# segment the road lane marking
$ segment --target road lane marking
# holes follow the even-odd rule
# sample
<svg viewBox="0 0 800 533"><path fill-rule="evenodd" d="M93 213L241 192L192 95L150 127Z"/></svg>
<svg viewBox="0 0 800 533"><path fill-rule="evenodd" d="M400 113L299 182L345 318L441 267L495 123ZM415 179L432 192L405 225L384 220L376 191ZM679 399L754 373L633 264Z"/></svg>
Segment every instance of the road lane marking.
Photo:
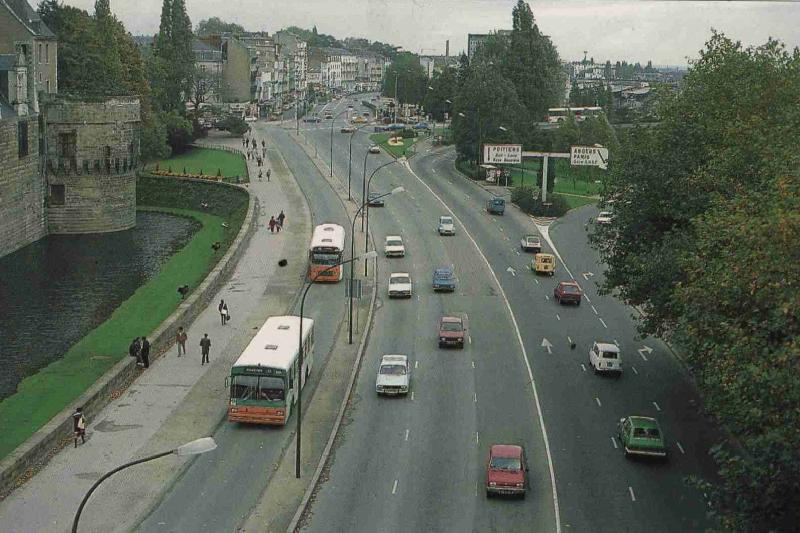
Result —
<svg viewBox="0 0 800 533"><path fill-rule="evenodd" d="M549 296L547 295L545 295L546 301L549 301Z"/></svg>
<svg viewBox="0 0 800 533"><path fill-rule="evenodd" d="M629 491L632 501L635 502L636 500L634 492L631 486L629 486Z"/></svg>
<svg viewBox="0 0 800 533"><path fill-rule="evenodd" d="M573 342L570 336L568 336L567 339L568 339L568 343L569 343L571 347L573 343Z"/></svg>
<svg viewBox="0 0 800 533"><path fill-rule="evenodd" d="M594 315L598 315L599 314L595 307L596 306L591 305L591 307L593 311L596 314Z"/></svg>
<svg viewBox="0 0 800 533"><path fill-rule="evenodd" d="M535 283L538 285L540 284L539 280L535 278L534 279Z"/></svg>
<svg viewBox="0 0 800 533"><path fill-rule="evenodd" d="M407 441L409 440L409 436L410 430L408 429L406 429L405 434L405 439L403 440Z"/></svg>
<svg viewBox="0 0 800 533"><path fill-rule="evenodd" d="M589 297L584 294L584 298L585 298L587 302L591 304L591 299L590 301Z"/></svg>
<svg viewBox="0 0 800 533"><path fill-rule="evenodd" d="M614 437L612 435L611 440L613 445L615 449L618 449L618 446Z"/></svg>
<svg viewBox="0 0 800 533"><path fill-rule="evenodd" d="M584 372L588 371L587 370L584 364L582 363L581 362L581 367Z"/></svg>
<svg viewBox="0 0 800 533"><path fill-rule="evenodd" d="M476 362L472 361L472 368L474 369L476 368L475 363Z"/></svg>
<svg viewBox="0 0 800 533"><path fill-rule="evenodd" d="M480 433L476 432L476 444L479 444L479 434Z"/></svg>
<svg viewBox="0 0 800 533"><path fill-rule="evenodd" d="M559 314L556 314L556 317L559 322L561 320Z"/></svg>
<svg viewBox="0 0 800 533"><path fill-rule="evenodd" d="M635 366L631 366L632 369L634 373L638 375L638 372Z"/></svg>
<svg viewBox="0 0 800 533"><path fill-rule="evenodd" d="M644 361L648 361L647 357L641 352L643 351L639 351L640 356L641 356Z"/></svg>
<svg viewBox="0 0 800 533"><path fill-rule="evenodd" d="M602 318L598 318L600 322L601 322L605 329L606 328L607 330L608 326L607 325Z"/></svg>
<svg viewBox="0 0 800 533"><path fill-rule="evenodd" d="M415 398L415 394L413 390L411 393L411 400L413 401Z"/></svg>
<svg viewBox="0 0 800 533"><path fill-rule="evenodd" d="M521 255L520 251L518 250L514 250L517 255Z"/></svg>
<svg viewBox="0 0 800 533"><path fill-rule="evenodd" d="M397 478L394 482L392 490L392 494L396 494L398 482Z"/></svg>
<svg viewBox="0 0 800 533"><path fill-rule="evenodd" d="M416 178L444 207L464 229L464 233L471 242L483 260L490 274L493 278L503 299L515 330L522 357L528 373L537 412L537 416L542 433L550 478L555 520L556 533L561 533L561 525L559 504L552 455L550 449L549 439L542 412L541 404L539 399L538 392L519 326L504 290L497 276L494 272L491 265L473 237L459 218L433 189L415 173L407 160L403 164L410 174ZM552 243L547 236L548 242Z"/></svg>
<svg viewBox="0 0 800 533"><path fill-rule="evenodd" d="M661 410L658 404L654 401L652 403L657 411L661 411Z"/></svg>
<svg viewBox="0 0 800 533"><path fill-rule="evenodd" d="M676 444L682 454L685 454L685 452L679 441L676 441Z"/></svg>
<svg viewBox="0 0 800 533"><path fill-rule="evenodd" d="M477 395L478 394L474 393L474 403L477 403Z"/></svg>
<svg viewBox="0 0 800 533"><path fill-rule="evenodd" d="M475 488L475 495L477 498L478 494L478 484L476 481Z"/></svg>
<svg viewBox="0 0 800 533"><path fill-rule="evenodd" d="M471 344L472 344L472 342L471 335L468 335L468 343Z"/></svg>
<svg viewBox="0 0 800 533"><path fill-rule="evenodd" d="M499 227L499 230L502 232L505 230L501 227Z"/></svg>
<svg viewBox="0 0 800 533"><path fill-rule="evenodd" d="M602 406L600 399L597 397L595 397L596 403L597 403L599 407L603 407Z"/></svg>
<svg viewBox="0 0 800 533"><path fill-rule="evenodd" d="M415 369L419 367L418 366L419 361L417 361L419 360L415 361Z"/></svg>

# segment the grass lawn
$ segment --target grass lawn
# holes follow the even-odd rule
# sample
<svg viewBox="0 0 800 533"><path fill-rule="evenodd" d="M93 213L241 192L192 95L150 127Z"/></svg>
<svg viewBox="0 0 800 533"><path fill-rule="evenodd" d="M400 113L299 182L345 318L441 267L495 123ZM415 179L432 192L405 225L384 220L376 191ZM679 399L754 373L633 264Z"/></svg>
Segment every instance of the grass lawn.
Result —
<svg viewBox="0 0 800 533"><path fill-rule="evenodd" d="M242 154L213 149L201 148L191 148L184 153L147 165L146 170L150 171L155 170L157 166L162 170L171 168L173 172L184 172L192 174L198 174L202 173L207 175L216 176L219 171L225 182L236 182L236 177L241 176L244 181L249 181L247 172L246 161Z"/></svg>
<svg viewBox="0 0 800 533"><path fill-rule="evenodd" d="M404 145L402 146L392 146L387 143L390 136L396 136L392 133L377 133L370 135L371 141L378 145L388 152L391 155L396 158L406 155L406 153L416 142L418 138L413 138L403 139ZM413 152L413 148L408 154L410 156Z"/></svg>
<svg viewBox="0 0 800 533"><path fill-rule="evenodd" d="M221 225L225 218L207 213L158 207L151 209L199 220L204 225L186 246L171 257L156 277L141 287L127 300L120 305L107 320L74 345L63 357L21 382L16 393L0 402L0 458L5 457L69 404L77 398L118 361L126 357L128 345L134 337L151 332L177 308L181 299L175 288L186 283L195 288L217 261L219 253L211 249L212 243L223 240L225 229Z"/></svg>
<svg viewBox="0 0 800 533"><path fill-rule="evenodd" d="M598 198L594 197L584 196L580 196L568 194L561 194L560 196L565 199L570 209L573 209L584 205L595 204L598 202Z"/></svg>

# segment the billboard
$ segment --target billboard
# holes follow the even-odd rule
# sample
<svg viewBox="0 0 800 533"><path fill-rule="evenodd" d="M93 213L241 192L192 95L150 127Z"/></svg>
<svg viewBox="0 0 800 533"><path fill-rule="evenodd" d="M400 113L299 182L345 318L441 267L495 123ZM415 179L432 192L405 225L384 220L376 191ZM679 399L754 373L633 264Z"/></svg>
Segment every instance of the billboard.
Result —
<svg viewBox="0 0 800 533"><path fill-rule="evenodd" d="M570 162L571 166L596 166L603 169L607 169L608 155L608 148L597 145L595 146L570 146Z"/></svg>
<svg viewBox="0 0 800 533"><path fill-rule="evenodd" d="M520 164L522 161L522 145L516 144L483 144L484 154L484 163L497 164Z"/></svg>

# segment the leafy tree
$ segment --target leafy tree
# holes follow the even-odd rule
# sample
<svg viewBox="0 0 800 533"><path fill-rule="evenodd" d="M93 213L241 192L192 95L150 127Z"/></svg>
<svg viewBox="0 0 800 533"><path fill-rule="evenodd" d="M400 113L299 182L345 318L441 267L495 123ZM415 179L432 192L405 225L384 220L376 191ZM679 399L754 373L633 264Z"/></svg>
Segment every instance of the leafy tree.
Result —
<svg viewBox="0 0 800 533"><path fill-rule="evenodd" d="M239 24L224 21L218 17L210 17L212 18L202 20L198 23L195 32L197 36L205 36L223 33L231 33L235 35L245 33L245 28Z"/></svg>
<svg viewBox="0 0 800 533"><path fill-rule="evenodd" d="M428 86L428 78L419 62L419 56L410 52L400 52L385 73L383 88L383 96L393 97L397 94L398 103L421 104Z"/></svg>
<svg viewBox="0 0 800 533"><path fill-rule="evenodd" d="M221 75L217 72L208 69L203 65L199 65L195 64L194 68L193 81L189 99L194 106L195 116L199 115L201 106L207 102L210 98L221 91L222 79Z"/></svg>
<svg viewBox="0 0 800 533"><path fill-rule="evenodd" d="M194 133L192 122L182 115L175 111L160 115L167 132L167 141L171 148L173 154L179 154L184 152L192 141Z"/></svg>
<svg viewBox="0 0 800 533"><path fill-rule="evenodd" d="M761 46L747 48L715 32L685 77L681 92L660 94L660 126L626 135L614 157L604 193L616 201L613 227L592 237L608 267L603 291L618 293L626 302L641 306L646 314L640 325L642 332L669 335L681 343L708 410L730 434L736 445L723 440L714 450L721 482L701 482L726 531L789 531L800 521L800 447L800 400L798 328L800 293L798 289L800 180L797 139L800 134L800 53L772 40Z"/></svg>
<svg viewBox="0 0 800 533"><path fill-rule="evenodd" d="M97 61L96 69L97 75L94 80L95 90L98 94L110 95L119 93L123 83L123 69L118 42L118 28L117 21L110 10L109 0L96 0L95 5L94 24L92 25L91 40L89 44L92 50L92 55Z"/></svg>
<svg viewBox="0 0 800 533"><path fill-rule="evenodd" d="M441 71L434 73L433 77L430 81L430 89L426 91L423 103L426 113L432 114L436 121L444 121L444 113L450 113L455 96L458 89L456 74L455 70L449 67L446 67Z"/></svg>
<svg viewBox="0 0 800 533"><path fill-rule="evenodd" d="M193 84L194 64L194 55L192 49L191 23L186 12L184 0L163 0L161 19L159 31L154 40L153 54L150 68L152 85L154 89L154 95L161 111L185 113L185 102L191 93Z"/></svg>
<svg viewBox="0 0 800 533"><path fill-rule="evenodd" d="M232 135L237 136L241 136L250 129L248 125L240 116L233 115L229 115L220 125L221 129L229 131Z"/></svg>

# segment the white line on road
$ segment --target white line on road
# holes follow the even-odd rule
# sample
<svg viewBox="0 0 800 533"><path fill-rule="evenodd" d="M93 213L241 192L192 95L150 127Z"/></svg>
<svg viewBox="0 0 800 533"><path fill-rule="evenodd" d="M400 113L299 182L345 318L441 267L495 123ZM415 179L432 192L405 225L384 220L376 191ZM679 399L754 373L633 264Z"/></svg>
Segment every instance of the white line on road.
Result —
<svg viewBox="0 0 800 533"><path fill-rule="evenodd" d="M598 315L599 314L595 307L596 306L591 305L591 307L593 311L596 314L594 315Z"/></svg>
<svg viewBox="0 0 800 533"><path fill-rule="evenodd" d="M479 434L480 433L476 432L476 444L479 444Z"/></svg>
<svg viewBox="0 0 800 533"><path fill-rule="evenodd" d="M505 230L501 227L499 227L499 230L502 232Z"/></svg>
<svg viewBox="0 0 800 533"><path fill-rule="evenodd" d="M419 360L415 361L415 368L418 368L418 365L419 361L417 361Z"/></svg>
<svg viewBox="0 0 800 533"><path fill-rule="evenodd" d="M581 362L581 367L584 372L588 371L587 370L584 364L582 363Z"/></svg>
<svg viewBox="0 0 800 533"><path fill-rule="evenodd" d="M568 341L568 342L570 345L571 346L573 342L570 336L567 337Z"/></svg>
<svg viewBox="0 0 800 533"><path fill-rule="evenodd" d="M635 502L636 500L634 492L631 486L629 486L629 491L632 501Z"/></svg>
<svg viewBox="0 0 800 533"><path fill-rule="evenodd" d="M415 398L415 394L413 390L411 393L411 400L413 401Z"/></svg>
<svg viewBox="0 0 800 533"><path fill-rule="evenodd" d="M618 343L617 339L613 339L613 343L618 347L619 347L619 341Z"/></svg>
<svg viewBox="0 0 800 533"><path fill-rule="evenodd" d="M392 494L396 494L396 493L398 482L397 478L394 482L392 490Z"/></svg>
<svg viewBox="0 0 800 533"><path fill-rule="evenodd" d="M559 314L556 314L556 317L559 322L561 320Z"/></svg>
<svg viewBox="0 0 800 533"><path fill-rule="evenodd" d="M599 320L606 329L609 327L607 325L602 318L599 318Z"/></svg>
<svg viewBox="0 0 800 533"><path fill-rule="evenodd" d="M631 367L634 373L638 375L638 372L635 366L633 366Z"/></svg>
<svg viewBox="0 0 800 533"><path fill-rule="evenodd" d="M476 368L475 363L476 362L472 361L472 367L473 369Z"/></svg>
<svg viewBox="0 0 800 533"><path fill-rule="evenodd" d="M676 444L679 449L683 455L684 454L685 454L684 448L681 445L679 441L676 441Z"/></svg>
<svg viewBox="0 0 800 533"><path fill-rule="evenodd" d="M602 407L601 401L600 401L598 397L595 397L596 402L600 408L601 407Z"/></svg>
<svg viewBox="0 0 800 533"><path fill-rule="evenodd" d="M615 449L618 449L618 446L614 437L612 435L611 440L613 445Z"/></svg>
<svg viewBox="0 0 800 533"><path fill-rule="evenodd" d="M477 403L477 395L478 394L474 393L474 402Z"/></svg>
<svg viewBox="0 0 800 533"><path fill-rule="evenodd" d="M652 403L657 411L661 411L661 410L658 404L654 401Z"/></svg>
<svg viewBox="0 0 800 533"><path fill-rule="evenodd" d="M535 283L538 285L540 284L539 280L535 278L534 279Z"/></svg>
<svg viewBox="0 0 800 533"><path fill-rule="evenodd" d="M648 361L647 357L641 352L643 351L639 351L640 356L641 356L644 361Z"/></svg>
<svg viewBox="0 0 800 533"><path fill-rule="evenodd" d="M547 295L545 295L546 301L549 301L549 296Z"/></svg>
<svg viewBox="0 0 800 533"><path fill-rule="evenodd" d="M408 429L406 429L405 434L405 439L403 440L407 441L409 440L409 436L410 430Z"/></svg>
<svg viewBox="0 0 800 533"><path fill-rule="evenodd" d="M471 344L472 344L472 342L471 335L468 335L468 343Z"/></svg>

